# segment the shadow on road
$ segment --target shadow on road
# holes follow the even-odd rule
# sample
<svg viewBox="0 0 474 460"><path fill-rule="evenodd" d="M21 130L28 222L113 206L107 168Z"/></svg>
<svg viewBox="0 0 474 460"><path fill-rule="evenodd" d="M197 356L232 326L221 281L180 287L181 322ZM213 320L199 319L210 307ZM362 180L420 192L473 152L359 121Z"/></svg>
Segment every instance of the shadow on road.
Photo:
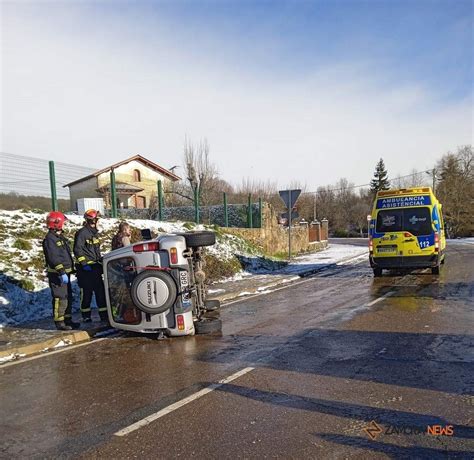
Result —
<svg viewBox="0 0 474 460"><path fill-rule="evenodd" d="M424 459L436 460L437 459L458 458L462 459L472 458L468 451L457 451L416 446L402 446L380 442L381 441L373 441L359 437L341 435L327 434L322 434L314 433L314 436L329 442L347 446L359 448L382 453L389 455L391 458Z"/></svg>
<svg viewBox="0 0 474 460"><path fill-rule="evenodd" d="M262 366L278 370L330 376L348 379L439 391L456 394L469 394L472 389L472 375L474 375L474 341L472 335L435 334L319 329L311 329L292 337L270 336L241 336L233 338L232 343L217 350L210 350L200 355L199 359L206 362L231 363L237 360L247 365Z"/></svg>
<svg viewBox="0 0 474 460"><path fill-rule="evenodd" d="M427 425L452 425L456 436L469 439L474 438L474 428L462 425L454 425L444 418L410 412L378 408L350 403L301 396L283 393L265 391L231 384L227 384L216 389L221 392L230 393L253 400L283 407L319 413L339 417L350 418L369 422L375 420L378 424L400 428L409 427L418 427L426 433Z"/></svg>

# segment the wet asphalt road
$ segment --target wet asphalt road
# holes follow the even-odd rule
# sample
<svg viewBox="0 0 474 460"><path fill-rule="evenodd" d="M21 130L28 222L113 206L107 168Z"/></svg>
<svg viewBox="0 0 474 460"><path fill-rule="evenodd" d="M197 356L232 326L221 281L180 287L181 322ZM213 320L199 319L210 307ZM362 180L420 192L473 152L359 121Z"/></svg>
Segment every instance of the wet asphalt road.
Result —
<svg viewBox="0 0 474 460"><path fill-rule="evenodd" d="M156 341L144 337L118 336L28 362L1 368L1 458L173 458L177 457L222 458L472 458L474 450L473 345L473 311L474 275L471 271L474 245L450 244L446 264L438 278L427 271L374 279L366 261L327 272L275 292L248 299L226 306L221 315L224 325L222 336L202 336ZM116 432L249 366L255 369L125 436L114 436ZM428 436L427 426L450 426L454 436ZM383 432L374 434L374 441L364 429L374 420Z"/></svg>

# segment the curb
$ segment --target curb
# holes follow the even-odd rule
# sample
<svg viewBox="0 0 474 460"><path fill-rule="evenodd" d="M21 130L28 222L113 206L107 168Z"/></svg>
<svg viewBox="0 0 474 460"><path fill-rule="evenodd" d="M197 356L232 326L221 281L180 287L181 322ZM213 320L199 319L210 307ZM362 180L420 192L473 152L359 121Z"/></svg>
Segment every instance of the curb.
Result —
<svg viewBox="0 0 474 460"><path fill-rule="evenodd" d="M4 362L0 362L0 365L17 359L22 358L36 354L43 353L57 349L84 342L90 341L94 335L110 328L107 326L99 326L86 330L79 330L72 332L63 332L58 335L47 338L33 343L17 346L13 346L0 351L0 360L4 360Z"/></svg>

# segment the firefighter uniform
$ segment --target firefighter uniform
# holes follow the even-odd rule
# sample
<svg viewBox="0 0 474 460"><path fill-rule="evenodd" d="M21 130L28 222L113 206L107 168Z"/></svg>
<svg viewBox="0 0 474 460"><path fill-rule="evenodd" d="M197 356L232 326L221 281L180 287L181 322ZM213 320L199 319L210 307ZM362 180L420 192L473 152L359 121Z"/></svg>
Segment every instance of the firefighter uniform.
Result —
<svg viewBox="0 0 474 460"><path fill-rule="evenodd" d="M102 320L107 320L107 312L104 285L102 278L102 258L100 250L100 244L98 236L98 230L87 225L78 230L75 235L73 251L77 261L77 277L81 295L81 304L80 309L84 320L89 320L91 316L91 307L92 295L95 294L95 298L99 313Z"/></svg>
<svg viewBox="0 0 474 460"><path fill-rule="evenodd" d="M70 275L73 271L74 263L68 242L65 237L57 233L53 230L49 230L42 243L47 269L47 275L52 295L53 311L53 315L55 323L63 322L70 323L72 310L72 290L70 280ZM68 283L62 282L61 276L66 274L68 278Z"/></svg>

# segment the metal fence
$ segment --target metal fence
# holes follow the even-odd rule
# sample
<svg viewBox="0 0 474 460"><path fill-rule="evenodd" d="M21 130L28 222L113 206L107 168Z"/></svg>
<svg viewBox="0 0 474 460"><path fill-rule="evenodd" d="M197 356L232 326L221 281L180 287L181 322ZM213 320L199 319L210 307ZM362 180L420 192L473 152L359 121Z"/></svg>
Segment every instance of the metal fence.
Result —
<svg viewBox="0 0 474 460"><path fill-rule="evenodd" d="M227 204L227 222L225 218L226 209L224 205L199 206L199 221L204 224L211 225L217 225L223 227L238 227L242 228L249 227L249 220L248 205L244 204ZM174 221L195 222L195 206L174 206L172 207L164 207L162 213L162 221ZM131 208L127 209L117 209L117 217L127 219L142 219L159 220L158 209L142 209ZM260 228L262 224L262 213L260 207L261 203L251 203L252 215L252 228ZM106 210L106 215L111 218L112 215L111 210Z"/></svg>
<svg viewBox="0 0 474 460"><path fill-rule="evenodd" d="M0 152L0 193L16 193L20 195L25 195L47 197L51 197L51 193L49 173L49 164L48 160L41 159L8 153ZM55 167L57 190L57 198L65 199L69 199L69 189L61 187L64 185L75 180L93 173L97 169L93 168L59 162L55 162Z"/></svg>
<svg viewBox="0 0 474 460"><path fill-rule="evenodd" d="M252 201L251 195L248 196L247 204L227 204L227 194L223 192L223 203L211 206L201 206L199 202L199 195L195 193L193 206L166 206L161 179L156 182L157 198L157 208L139 209L118 209L115 173L112 168L110 175L110 209L106 209L106 215L113 217L144 218L166 221L184 221L231 227L242 227L257 228L263 226L262 217L263 201L259 198L257 204ZM0 152L0 193L6 194L13 193L20 195L51 198L51 209L58 210L58 198L69 199L69 191L61 186L97 171L92 168L51 161L2 152Z"/></svg>

